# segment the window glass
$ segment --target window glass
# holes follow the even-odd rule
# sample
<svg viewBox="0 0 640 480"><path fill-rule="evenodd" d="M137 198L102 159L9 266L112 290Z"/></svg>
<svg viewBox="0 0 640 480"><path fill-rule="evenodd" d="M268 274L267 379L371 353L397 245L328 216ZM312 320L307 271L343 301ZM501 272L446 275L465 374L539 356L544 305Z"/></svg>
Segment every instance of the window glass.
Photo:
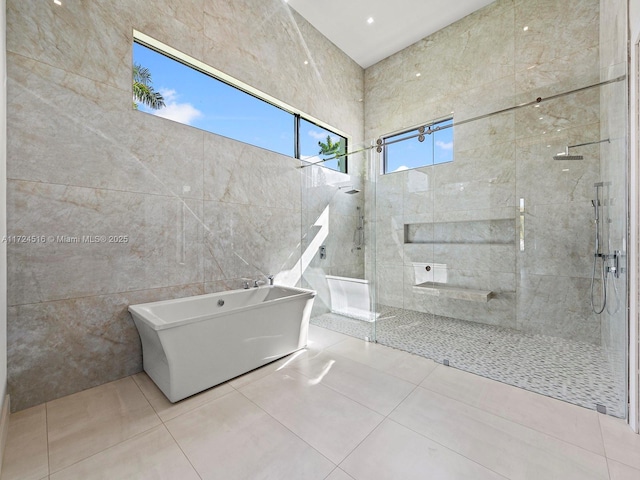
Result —
<svg viewBox="0 0 640 480"><path fill-rule="evenodd" d="M325 167L342 172L347 172L347 158L346 156L335 159L333 157L344 154L346 150L346 138L330 131L300 117L299 132L299 150L300 158L312 162L319 162L327 159L332 159L323 162L319 164Z"/></svg>
<svg viewBox="0 0 640 480"><path fill-rule="evenodd" d="M385 145L384 150L384 174L453 161L453 127L439 130L431 134L424 134L424 141L420 142L417 137L419 133L418 128L384 138ZM431 124L432 129L453 125L453 119L448 119Z"/></svg>
<svg viewBox="0 0 640 480"><path fill-rule="evenodd" d="M293 114L154 50L136 42L133 47L134 77L137 68L146 70L150 75L152 91L161 95L164 105L157 109L134 96L134 103L137 109L149 113L283 154L294 157L294 126L295 118Z"/></svg>

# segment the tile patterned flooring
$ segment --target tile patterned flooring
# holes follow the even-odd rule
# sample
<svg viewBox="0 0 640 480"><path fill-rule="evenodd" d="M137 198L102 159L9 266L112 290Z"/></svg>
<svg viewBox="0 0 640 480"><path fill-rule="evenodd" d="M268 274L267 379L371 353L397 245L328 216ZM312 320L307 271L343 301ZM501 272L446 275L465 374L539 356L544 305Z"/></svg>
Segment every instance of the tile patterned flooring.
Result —
<svg viewBox="0 0 640 480"><path fill-rule="evenodd" d="M603 349L592 344L543 335L528 334L511 329L432 315L414 311L382 306L380 318L375 325L375 335L373 324L329 313L313 318L312 324L359 338L377 338L378 343L426 357L441 363L446 359L451 366L469 372L588 408L595 409L598 404L606 407L607 414L624 419L626 406L624 371L615 371Z"/></svg>
<svg viewBox="0 0 640 480"><path fill-rule="evenodd" d="M189 479L263 479L328 480L437 479L628 480L640 478L640 436L633 434L622 420L445 366L423 357L357 339L311 325L308 348L176 404L170 404L144 373L129 377L12 414L1 480Z"/></svg>

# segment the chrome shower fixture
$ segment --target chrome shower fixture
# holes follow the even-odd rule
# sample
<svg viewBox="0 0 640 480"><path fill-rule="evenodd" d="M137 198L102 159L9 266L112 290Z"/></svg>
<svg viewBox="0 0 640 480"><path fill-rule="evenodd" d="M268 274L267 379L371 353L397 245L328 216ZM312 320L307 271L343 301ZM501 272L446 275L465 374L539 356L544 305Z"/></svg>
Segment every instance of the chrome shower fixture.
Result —
<svg viewBox="0 0 640 480"><path fill-rule="evenodd" d="M606 142L610 142L609 138L603 140L584 143L580 144L572 145L568 145L565 147L565 151L553 156L553 160L582 160L584 159L583 155L569 155L569 149L579 147L591 145Z"/></svg>
<svg viewBox="0 0 640 480"><path fill-rule="evenodd" d="M360 190L355 188L351 185L346 185L348 186L342 186L337 189L340 190L347 188L348 190L347 189L344 193L351 195L353 194L360 193Z"/></svg>
<svg viewBox="0 0 640 480"><path fill-rule="evenodd" d="M572 148L576 146L566 146L564 152L558 154L553 156L554 161L555 160L583 160L583 155L570 155L569 152L569 148Z"/></svg>

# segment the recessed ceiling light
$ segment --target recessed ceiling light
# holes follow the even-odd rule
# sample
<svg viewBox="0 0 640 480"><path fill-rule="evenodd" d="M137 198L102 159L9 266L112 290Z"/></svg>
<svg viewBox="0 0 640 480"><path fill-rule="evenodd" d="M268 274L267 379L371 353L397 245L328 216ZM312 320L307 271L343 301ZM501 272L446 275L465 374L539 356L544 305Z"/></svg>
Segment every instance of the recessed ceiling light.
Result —
<svg viewBox="0 0 640 480"><path fill-rule="evenodd" d="M539 108L540 106L541 105L537 104L533 107L535 108Z"/></svg>
<svg viewBox="0 0 640 480"><path fill-rule="evenodd" d="M523 29L524 31L528 31L529 27L528 26L524 26Z"/></svg>
<svg viewBox="0 0 640 480"><path fill-rule="evenodd" d="M539 117L539 120L543 120L543 117Z"/></svg>
<svg viewBox="0 0 640 480"><path fill-rule="evenodd" d="M569 170L567 167L566 169L562 169L562 172L569 172Z"/></svg>
<svg viewBox="0 0 640 480"><path fill-rule="evenodd" d="M304 62L305 65L308 65L309 63L306 59Z"/></svg>
<svg viewBox="0 0 640 480"><path fill-rule="evenodd" d="M370 24L374 23L374 21L373 17L369 17L367 20L367 23Z"/></svg>
<svg viewBox="0 0 640 480"><path fill-rule="evenodd" d="M421 75L421 73L416 73L416 77L420 77Z"/></svg>
<svg viewBox="0 0 640 480"><path fill-rule="evenodd" d="M53 0L55 4L61 6L62 4L60 0Z"/></svg>

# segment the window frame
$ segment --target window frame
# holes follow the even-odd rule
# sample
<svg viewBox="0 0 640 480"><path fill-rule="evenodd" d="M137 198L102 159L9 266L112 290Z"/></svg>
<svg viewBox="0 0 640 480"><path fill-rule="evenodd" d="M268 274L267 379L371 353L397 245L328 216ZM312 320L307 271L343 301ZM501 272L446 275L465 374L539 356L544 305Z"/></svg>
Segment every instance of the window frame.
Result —
<svg viewBox="0 0 640 480"><path fill-rule="evenodd" d="M345 139L345 152L347 154L351 136L289 105L284 102L249 85L186 54L134 29L132 45L136 43L143 46L210 77L272 106L284 111L293 117L294 142L293 149L294 154L293 158L300 160L300 121L304 120L337 136ZM348 155L344 156L344 162L345 168L343 173L348 173ZM229 137L234 140L261 148L267 148L230 137ZM336 171L340 171L324 165L319 161L316 165ZM209 130L200 129L217 135L223 135ZM132 55L132 66L134 60Z"/></svg>

